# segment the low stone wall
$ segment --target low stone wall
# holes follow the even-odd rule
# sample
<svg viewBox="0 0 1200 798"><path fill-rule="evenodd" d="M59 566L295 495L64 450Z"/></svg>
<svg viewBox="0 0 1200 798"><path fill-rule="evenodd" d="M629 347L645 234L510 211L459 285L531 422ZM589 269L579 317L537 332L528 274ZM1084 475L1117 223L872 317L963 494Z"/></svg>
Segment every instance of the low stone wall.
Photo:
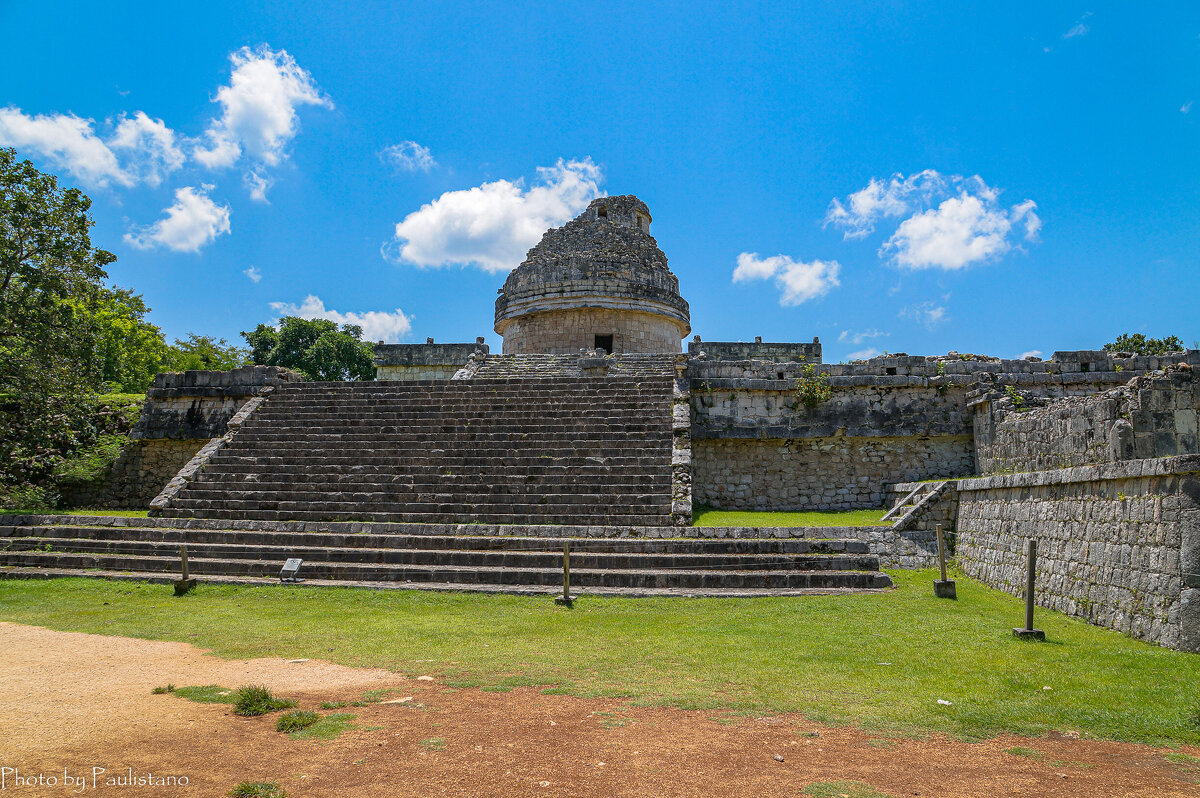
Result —
<svg viewBox="0 0 1200 798"><path fill-rule="evenodd" d="M756 440L697 438L692 434L693 496L698 503L724 509L757 510L845 510L884 507L887 483L943 477L954 477L971 472L973 462L970 436L910 437L841 437Z"/></svg>
<svg viewBox="0 0 1200 798"><path fill-rule="evenodd" d="M477 337L475 343L460 343L438 344L429 338L425 344L377 344L374 348L374 364L376 368L376 380L412 381L434 379L451 379L468 361L473 354L488 355L489 348L482 337Z"/></svg>
<svg viewBox="0 0 1200 798"><path fill-rule="evenodd" d="M132 441L123 448L119 456L102 478L91 482L67 484L61 490L62 500L67 506L107 509L146 509L150 502L187 462L207 443L209 439L143 439Z"/></svg>
<svg viewBox="0 0 1200 798"><path fill-rule="evenodd" d="M700 336L696 336L688 345L689 357L720 361L724 360L741 361L757 360L779 363L793 362L798 363L822 363L822 344L815 337L812 343L764 342L759 338L752 342L702 342Z"/></svg>
<svg viewBox="0 0 1200 798"><path fill-rule="evenodd" d="M1200 454L962 480L958 482L957 558L966 573L992 586L1017 595L1024 595L1025 539L1038 539L1038 573L1036 595L1039 604L1154 643L1200 652Z"/></svg>

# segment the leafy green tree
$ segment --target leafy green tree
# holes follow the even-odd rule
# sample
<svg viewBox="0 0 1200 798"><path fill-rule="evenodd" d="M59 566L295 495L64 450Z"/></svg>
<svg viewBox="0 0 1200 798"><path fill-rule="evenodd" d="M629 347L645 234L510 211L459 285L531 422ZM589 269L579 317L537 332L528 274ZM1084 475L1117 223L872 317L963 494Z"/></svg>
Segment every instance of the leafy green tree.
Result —
<svg viewBox="0 0 1200 798"><path fill-rule="evenodd" d="M323 319L306 319L290 316L281 318L277 328L261 323L253 331L241 333L250 345L254 364L283 366L296 370L312 380L369 380L374 378L373 351L372 345L361 340L362 328L356 325L343 325L340 329L335 322Z"/></svg>
<svg viewBox="0 0 1200 798"><path fill-rule="evenodd" d="M204 370L228 370L250 363L250 350L230 343L224 338L217 339L211 336L201 336L193 333L189 335L187 341L176 339L173 345L168 347L164 361L164 370L169 371Z"/></svg>
<svg viewBox="0 0 1200 798"><path fill-rule="evenodd" d="M86 430L89 401L102 376L102 367L93 356L97 337L89 313L99 304L106 266L115 261L115 255L91 245L90 199L75 188L59 188L56 177L40 172L28 161L18 161L13 149L0 148L0 482L27 482L51 471L58 456L76 446Z"/></svg>
<svg viewBox="0 0 1200 798"><path fill-rule="evenodd" d="M1148 338L1140 333L1136 334L1122 334L1113 342L1104 345L1104 350L1111 352L1131 352L1138 355L1154 356L1184 350L1182 340L1177 336L1171 336L1160 338Z"/></svg>
<svg viewBox="0 0 1200 798"><path fill-rule="evenodd" d="M145 320L145 315L149 310L141 296L128 289L114 287L100 292L94 306L78 308L88 318L94 330L95 342L94 358L97 362L108 391L119 393L141 393L147 390L155 375L162 369L169 353L161 329Z"/></svg>

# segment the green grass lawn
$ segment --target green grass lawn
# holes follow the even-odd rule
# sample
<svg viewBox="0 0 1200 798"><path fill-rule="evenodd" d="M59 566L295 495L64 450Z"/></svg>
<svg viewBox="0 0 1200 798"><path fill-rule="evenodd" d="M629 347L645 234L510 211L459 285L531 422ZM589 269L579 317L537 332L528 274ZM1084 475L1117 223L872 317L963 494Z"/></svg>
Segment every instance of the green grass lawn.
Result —
<svg viewBox="0 0 1200 798"><path fill-rule="evenodd" d="M874 509L831 512L808 511L802 512L764 512L719 510L702 506L695 508L693 527L811 527L889 525L890 521L880 520L887 511L883 509Z"/></svg>
<svg viewBox="0 0 1200 798"><path fill-rule="evenodd" d="M881 594L754 599L630 599L581 597L573 610L556 607L549 598L332 588L204 586L184 598L174 599L169 586L85 579L0 580L0 619L66 630L188 642L227 657L321 658L353 666L381 666L412 675L435 673L455 685L497 690L530 685L581 696L627 697L631 702L750 713L802 712L811 720L903 734L939 731L965 737L1075 730L1098 737L1155 743L1200 743L1200 656L1167 650L1040 609L1037 622L1049 639L1043 644L1014 640L1010 630L1022 621L1022 601L959 576L957 602L932 597L933 571L894 571L897 589Z"/></svg>

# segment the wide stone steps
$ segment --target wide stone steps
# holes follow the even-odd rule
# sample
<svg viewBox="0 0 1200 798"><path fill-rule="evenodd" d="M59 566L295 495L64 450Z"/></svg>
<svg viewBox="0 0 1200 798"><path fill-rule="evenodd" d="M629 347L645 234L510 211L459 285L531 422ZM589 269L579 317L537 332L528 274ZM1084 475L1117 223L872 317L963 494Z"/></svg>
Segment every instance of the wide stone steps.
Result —
<svg viewBox="0 0 1200 798"><path fill-rule="evenodd" d="M437 381L413 383L299 383L279 387L160 513L163 517L280 520L358 519L377 521L516 523L609 523L669 525L671 520L672 379L609 379L581 378Z"/></svg>
<svg viewBox="0 0 1200 798"><path fill-rule="evenodd" d="M275 582L284 561L295 556L305 560L300 574L310 585L353 584L381 587L449 587L473 590L554 593L562 586L562 543L571 543L571 582L583 594L656 595L680 591L704 595L774 595L791 591L880 589L892 584L862 541L815 537L793 538L668 539L649 537L544 537L545 532L568 532L573 528L533 527L487 527L489 534L454 534L465 527L403 525L416 533L392 533L393 525L268 523L238 522L240 529L221 528L219 522L174 519L74 518L41 516L0 519L0 578L64 575L135 577L160 581L179 576L181 545L187 544L190 574L204 582L242 581ZM627 535L658 534L658 528L610 527L596 532ZM814 536L837 530L814 530Z"/></svg>

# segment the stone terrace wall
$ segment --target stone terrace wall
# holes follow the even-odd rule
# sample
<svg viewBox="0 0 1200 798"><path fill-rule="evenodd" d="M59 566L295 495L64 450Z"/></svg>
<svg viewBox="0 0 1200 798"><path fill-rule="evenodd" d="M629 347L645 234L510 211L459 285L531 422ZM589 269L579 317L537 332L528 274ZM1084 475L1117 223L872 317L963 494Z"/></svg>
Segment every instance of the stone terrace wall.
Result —
<svg viewBox="0 0 1200 798"><path fill-rule="evenodd" d="M483 337L477 337L475 343L436 344L431 337L425 344L386 344L381 342L374 347L374 364L376 368L376 380L399 380L450 379L467 363L472 354L478 352L485 356L490 350Z"/></svg>
<svg viewBox="0 0 1200 798"><path fill-rule="evenodd" d="M1019 595L1023 594L1026 538L1038 539L1037 603L1155 643L1200 652L1200 456L1189 455L958 481L957 556L966 573L992 586Z"/></svg>
<svg viewBox="0 0 1200 798"><path fill-rule="evenodd" d="M687 365L692 382L694 495L698 501L730 509L850 509L882 506L889 483L967 476L976 472L973 439L975 429L967 398L982 382L989 386L1014 385L1030 397L1086 396L1114 387L1147 370L1184 357L1200 360L1200 352L1163 358L1113 358L1105 352L1059 352L1053 361L1003 360L970 356L913 357L899 354L853 364L821 365L820 371L829 375L832 398L810 409L794 397L795 380L803 377L807 363L714 359L693 357Z"/></svg>
<svg viewBox="0 0 1200 798"><path fill-rule="evenodd" d="M300 375L284 367L246 366L228 371L190 371L158 374L149 390L138 421L131 433L131 440L102 477L89 483L75 485L64 491L63 499L68 505L113 509L143 509L209 440L224 435L229 421L242 406L265 388L302 380Z"/></svg>
<svg viewBox="0 0 1200 798"><path fill-rule="evenodd" d="M708 360L731 360L738 361L761 360L773 362L792 362L821 363L822 355L822 347L818 339L814 338L813 343L763 343L759 337L753 343L735 342L702 342L698 335L688 344L688 354L695 359L703 353Z"/></svg>
<svg viewBox="0 0 1200 798"><path fill-rule="evenodd" d="M985 474L1056 469L1080 465L1169 456L1200 452L1198 425L1200 418L1200 383L1191 367L1174 367L1154 375L1134 377L1126 386L1093 396L1057 399L1046 405L1022 411L1016 408L1013 398L1001 392L985 393L973 401L976 450L980 471Z"/></svg>

